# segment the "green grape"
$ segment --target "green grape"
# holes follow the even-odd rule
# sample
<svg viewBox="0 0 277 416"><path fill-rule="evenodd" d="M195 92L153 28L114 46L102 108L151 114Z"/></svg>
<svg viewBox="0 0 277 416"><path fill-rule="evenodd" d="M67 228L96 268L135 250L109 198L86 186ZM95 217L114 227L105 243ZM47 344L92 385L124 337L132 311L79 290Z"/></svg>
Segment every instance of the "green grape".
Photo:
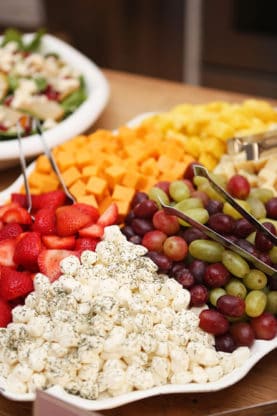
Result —
<svg viewBox="0 0 277 416"><path fill-rule="evenodd" d="M247 290L245 286L240 279L235 278L231 278L227 285L225 287L227 294L239 297L244 300L247 294Z"/></svg>
<svg viewBox="0 0 277 416"><path fill-rule="evenodd" d="M149 199L154 200L158 205L161 209L160 199L163 203L168 204L169 204L169 199L166 193L160 188L156 187L152 187L148 192Z"/></svg>
<svg viewBox="0 0 277 416"><path fill-rule="evenodd" d="M273 263L277 263L277 246L274 246L269 252L269 254L270 258Z"/></svg>
<svg viewBox="0 0 277 416"><path fill-rule="evenodd" d="M257 290L251 290L247 295L245 299L245 310L246 314L250 317L257 317L261 315L264 311L266 307L267 301L267 296L263 291Z"/></svg>
<svg viewBox="0 0 277 416"><path fill-rule="evenodd" d="M229 270L231 274L237 277L242 278L246 276L250 271L249 265L248 264L241 256L236 253L231 251L232 250L225 250L222 255L222 262L227 269L228 270Z"/></svg>
<svg viewBox="0 0 277 416"><path fill-rule="evenodd" d="M277 290L273 291L269 291L267 295L267 299L266 310L271 313L273 314L277 314Z"/></svg>
<svg viewBox="0 0 277 416"><path fill-rule="evenodd" d="M260 290L264 288L266 286L267 282L267 278L265 274L261 271L256 269L252 269L243 279L243 282L248 289L256 290Z"/></svg>
<svg viewBox="0 0 277 416"><path fill-rule="evenodd" d="M206 193L210 199L216 200L220 202L223 202L224 200L222 196L207 182L204 182L198 186L198 190Z"/></svg>
<svg viewBox="0 0 277 416"><path fill-rule="evenodd" d="M205 224L208 220L209 218L209 214L207 210L203 208L190 208L192 209L188 209L183 213L195 220L201 223L201 224ZM179 219L180 224L181 224L184 226L190 226L186 221Z"/></svg>
<svg viewBox="0 0 277 416"><path fill-rule="evenodd" d="M176 181L178 180L171 182L169 188L169 193L172 198L177 202L181 201L189 197L190 195L190 190L188 186L182 181L180 180Z"/></svg>
<svg viewBox="0 0 277 416"><path fill-rule="evenodd" d="M257 219L265 218L266 216L266 209L264 203L257 198L253 197L249 197L247 200L248 205L249 203L250 209L250 213Z"/></svg>
<svg viewBox="0 0 277 416"><path fill-rule="evenodd" d="M263 188L255 188L250 191L250 195L251 197L258 198L261 202L265 203L274 197L274 194L272 190L271 189Z"/></svg>
<svg viewBox="0 0 277 416"><path fill-rule="evenodd" d="M254 245L255 243L256 231L252 232L249 236L247 236L246 240L252 244Z"/></svg>
<svg viewBox="0 0 277 416"><path fill-rule="evenodd" d="M227 214L231 216L235 219L239 219L242 218L242 215L234 208L227 202L225 202L223 208L223 213ZM248 205L247 201L241 200L236 199L236 202L240 205L248 212L252 211L251 210L249 204Z"/></svg>
<svg viewBox="0 0 277 416"><path fill-rule="evenodd" d="M201 185L205 183L207 183L208 185L208 181L205 177L199 176L194 176L193 179L193 183L197 188Z"/></svg>
<svg viewBox="0 0 277 416"><path fill-rule="evenodd" d="M189 251L191 255L197 259L209 262L210 263L220 262L222 258L222 254L224 250L223 246L221 245L217 242L210 240L206 240L198 239L200 240L195 240L190 243L189 247Z"/></svg>
<svg viewBox="0 0 277 416"><path fill-rule="evenodd" d="M213 288L212 290L211 288L209 295L209 299L210 303L214 306L216 306L217 301L219 298L220 297L226 294L226 290L225 290L222 288Z"/></svg>
<svg viewBox="0 0 277 416"><path fill-rule="evenodd" d="M188 209L199 208L203 208L203 203L201 199L199 198L192 197L183 200L174 205L174 209L175 208L185 213Z"/></svg>

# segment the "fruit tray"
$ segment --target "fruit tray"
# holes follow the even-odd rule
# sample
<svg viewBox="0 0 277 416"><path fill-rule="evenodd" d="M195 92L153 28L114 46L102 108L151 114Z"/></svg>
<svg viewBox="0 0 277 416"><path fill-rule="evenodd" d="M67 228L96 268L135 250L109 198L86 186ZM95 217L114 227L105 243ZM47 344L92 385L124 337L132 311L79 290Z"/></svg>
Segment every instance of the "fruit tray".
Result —
<svg viewBox="0 0 277 416"><path fill-rule="evenodd" d="M66 402L77 406L85 410L95 411L113 408L132 402L146 398L162 394L190 393L211 392L222 390L238 382L266 355L272 351L277 347L277 337L269 341L256 340L250 350L250 355L241 367L237 368L217 381L204 383L172 384L168 384L141 391L135 391L115 397L95 400L89 400L73 395L66 393L60 386L54 386L47 390L47 392ZM6 388L5 380L0 376L0 393L5 397L14 401L34 401L35 397L34 393L22 394L10 393ZM21 175L12 185L0 194L0 204L6 201L11 193L19 190L23 183L23 178ZM129 122L127 126L134 126L140 123L140 121L149 115L149 113L142 114ZM27 174L32 172L34 168L34 163L27 168Z"/></svg>

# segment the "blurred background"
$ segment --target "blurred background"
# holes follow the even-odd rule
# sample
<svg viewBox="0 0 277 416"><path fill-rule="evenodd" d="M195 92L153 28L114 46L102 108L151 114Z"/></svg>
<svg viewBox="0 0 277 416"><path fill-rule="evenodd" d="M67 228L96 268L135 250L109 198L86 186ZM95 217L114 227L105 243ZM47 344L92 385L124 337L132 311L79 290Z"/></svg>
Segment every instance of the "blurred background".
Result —
<svg viewBox="0 0 277 416"><path fill-rule="evenodd" d="M60 37L84 53L102 67L199 85L271 97L277 97L277 27L276 21L277 2L273 0L132 0L0 0L0 29L1 33L8 27L15 27L25 32L33 31L40 27L45 27L48 32Z"/></svg>

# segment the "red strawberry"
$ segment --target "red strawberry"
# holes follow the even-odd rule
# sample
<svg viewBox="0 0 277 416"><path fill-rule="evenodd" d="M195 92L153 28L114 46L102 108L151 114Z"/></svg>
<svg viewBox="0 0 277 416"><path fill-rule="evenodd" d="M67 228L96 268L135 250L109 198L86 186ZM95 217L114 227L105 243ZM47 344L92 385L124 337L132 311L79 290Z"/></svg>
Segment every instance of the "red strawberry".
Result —
<svg viewBox="0 0 277 416"><path fill-rule="evenodd" d="M48 192L38 195L32 195L32 206L33 210L38 210L46 207L49 208L56 208L61 206L65 204L66 200L66 194L61 190L55 190L57 191L52 191Z"/></svg>
<svg viewBox="0 0 277 416"><path fill-rule="evenodd" d="M113 202L101 215L98 220L97 223L103 226L104 227L115 224L117 222L118 216L118 208L116 204L116 203Z"/></svg>
<svg viewBox="0 0 277 416"><path fill-rule="evenodd" d="M92 224L79 230L79 235L82 237L101 238L103 236L104 232L104 228L102 225L98 224Z"/></svg>
<svg viewBox="0 0 277 416"><path fill-rule="evenodd" d="M4 223L10 223L15 222L21 224L27 225L31 224L32 221L31 216L27 210L26 209L19 206L15 206L17 207L11 208L8 210L3 214L2 219Z"/></svg>
<svg viewBox="0 0 277 416"><path fill-rule="evenodd" d="M2 266L15 267L16 265L13 259L15 250L16 243L16 239L7 239L0 241L0 265Z"/></svg>
<svg viewBox="0 0 277 416"><path fill-rule="evenodd" d="M21 226L17 223L8 223L7 225L6 223L0 231L0 241L5 239L14 238L16 237L23 232L23 230Z"/></svg>
<svg viewBox="0 0 277 416"><path fill-rule="evenodd" d="M7 300L11 300L15 299L19 297L25 296L33 290L33 283L30 272L20 272L15 270L8 267L4 267L6 268L2 268L1 274L0 285L0 295L3 299Z"/></svg>
<svg viewBox="0 0 277 416"><path fill-rule="evenodd" d="M91 220L92 222L96 222L98 219L100 215L98 209L90 205L83 203L74 203L74 207L78 208L81 212L89 214L91 216Z"/></svg>
<svg viewBox="0 0 277 416"><path fill-rule="evenodd" d="M57 234L62 237L67 236L73 235L80 229L91 223L92 219L91 215L86 212L81 212L78 208L73 205L68 206L59 207L56 211L56 224Z"/></svg>
<svg viewBox="0 0 277 416"><path fill-rule="evenodd" d="M88 250L95 251L95 249L99 240L98 238L82 237L84 238L80 238L76 239L75 250L79 251Z"/></svg>
<svg viewBox="0 0 277 416"><path fill-rule="evenodd" d="M42 235L46 235L55 234L56 230L56 222L55 209L53 208L43 208L39 210L38 210L35 215L35 219L32 228L33 230L42 234Z"/></svg>
<svg viewBox="0 0 277 416"><path fill-rule="evenodd" d="M18 204L20 206L24 208L27 208L27 196L25 194L17 193L12 193L11 197L11 201Z"/></svg>
<svg viewBox="0 0 277 416"><path fill-rule="evenodd" d="M10 323L12 319L11 308L8 304L8 303L1 299L0 300L0 327L5 327Z"/></svg>
<svg viewBox="0 0 277 416"><path fill-rule="evenodd" d="M16 203L13 202L5 205L0 206L0 219L2 219L4 214L9 210L13 208L16 208L20 206Z"/></svg>
<svg viewBox="0 0 277 416"><path fill-rule="evenodd" d="M13 259L17 265L21 265L30 271L37 271L37 258L41 249L41 241L40 234L36 232L26 232L24 236L18 241L16 245Z"/></svg>
<svg viewBox="0 0 277 416"><path fill-rule="evenodd" d="M73 236L61 237L54 235L45 235L43 236L42 237L42 241L45 246L50 249L73 249L75 246L75 237Z"/></svg>
<svg viewBox="0 0 277 416"><path fill-rule="evenodd" d="M40 272L48 276L51 282L59 278L59 277L61 275L60 262L66 257L77 254L73 251L68 250L50 249L46 249L41 251L38 257L38 263Z"/></svg>
<svg viewBox="0 0 277 416"><path fill-rule="evenodd" d="M0 220L0 230L2 230L4 226L4 224L2 220Z"/></svg>

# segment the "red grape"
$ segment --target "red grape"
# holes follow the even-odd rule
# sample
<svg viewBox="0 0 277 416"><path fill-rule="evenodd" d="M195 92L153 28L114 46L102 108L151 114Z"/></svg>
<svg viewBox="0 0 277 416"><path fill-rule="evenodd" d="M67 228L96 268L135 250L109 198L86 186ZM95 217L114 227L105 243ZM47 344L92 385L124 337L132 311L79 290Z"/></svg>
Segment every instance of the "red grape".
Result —
<svg viewBox="0 0 277 416"><path fill-rule="evenodd" d="M205 206L210 216L211 215L221 212L222 212L223 208L223 203L219 201L210 199Z"/></svg>
<svg viewBox="0 0 277 416"><path fill-rule="evenodd" d="M174 235L179 232L180 226L177 216L169 215L164 212L164 210L160 210L154 213L152 220L155 227L157 229L164 232L168 235Z"/></svg>
<svg viewBox="0 0 277 416"><path fill-rule="evenodd" d="M208 265L205 270L204 277L204 281L209 287L216 288L226 285L230 279L231 276L229 272L226 268L222 263L214 263L209 265Z"/></svg>
<svg viewBox="0 0 277 416"><path fill-rule="evenodd" d="M148 197L147 193L138 191L134 196L131 202L131 208L133 208L139 203L150 198Z"/></svg>
<svg viewBox="0 0 277 416"><path fill-rule="evenodd" d="M243 299L239 297L231 295L222 295L217 301L216 305L218 310L225 315L227 315L231 317L240 317L244 314L245 310L245 303Z"/></svg>
<svg viewBox="0 0 277 416"><path fill-rule="evenodd" d="M143 200L143 201L139 203L134 207L133 211L136 217L141 218L146 218L151 219L155 212L158 211L158 206L156 202L152 200Z"/></svg>
<svg viewBox="0 0 277 416"><path fill-rule="evenodd" d="M195 259L194 259L189 266L189 269L192 274L197 282L198 283L203 283L204 274L207 266L207 263L201 260Z"/></svg>
<svg viewBox="0 0 277 416"><path fill-rule="evenodd" d="M229 323L227 319L219 312L215 310L209 309L204 309L199 315L199 320L200 318L199 324L200 328L205 331L214 335L218 335L223 334L227 332L229 328Z"/></svg>
<svg viewBox="0 0 277 416"><path fill-rule="evenodd" d="M192 241L202 239L208 239L208 238L202 231L197 229L198 228L190 227L189 228L181 229L179 233L179 235L183 237L183 239L187 242L188 246Z"/></svg>
<svg viewBox="0 0 277 416"><path fill-rule="evenodd" d="M230 353L234 351L235 350L237 346L234 339L230 333L224 333L226 334L219 335L215 337L215 347L217 351L221 351Z"/></svg>
<svg viewBox="0 0 277 416"><path fill-rule="evenodd" d="M256 229L254 227L251 223L249 223L247 219L243 218L240 219L238 219L235 223L233 232L235 236L239 237L240 238L245 238Z"/></svg>
<svg viewBox="0 0 277 416"><path fill-rule="evenodd" d="M251 319L251 325L253 329L255 334L255 338L260 339L268 340L272 339L276 336L277 332L277 321L273 314L272 314L268 312L264 312L264 313L257 317Z"/></svg>
<svg viewBox="0 0 277 416"><path fill-rule="evenodd" d="M191 193L191 197L197 198L201 200L203 204L203 206L206 206L209 200L209 199L208 195L205 192L197 190L193 190Z"/></svg>
<svg viewBox="0 0 277 416"><path fill-rule="evenodd" d="M172 262L168 257L161 253L158 253L154 251L149 251L147 254L150 259L158 266L160 272L168 272L172 267Z"/></svg>
<svg viewBox="0 0 277 416"><path fill-rule="evenodd" d="M136 218L132 221L131 225L136 234L142 236L153 229L154 228L151 222L151 221L144 219Z"/></svg>
<svg viewBox="0 0 277 416"><path fill-rule="evenodd" d="M177 271L175 277L178 282L185 288L189 288L193 286L195 284L195 280L192 274L187 268L183 267Z"/></svg>
<svg viewBox="0 0 277 416"><path fill-rule="evenodd" d="M182 237L178 236L170 236L164 241L163 248L164 254L174 261L180 261L184 259L187 255L188 251L188 246L186 242Z"/></svg>
<svg viewBox="0 0 277 416"><path fill-rule="evenodd" d="M159 230L154 230L146 233L143 237L142 241L142 245L144 246L150 251L162 252L163 250L163 244L167 237L167 235L163 232Z"/></svg>
<svg viewBox="0 0 277 416"><path fill-rule="evenodd" d="M130 243L131 242L135 244L141 244L141 237L139 235L135 235L129 238Z"/></svg>
<svg viewBox="0 0 277 416"><path fill-rule="evenodd" d="M126 239L129 239L135 235L135 233L133 229L130 225L126 225L121 228L121 232L128 238Z"/></svg>
<svg viewBox="0 0 277 416"><path fill-rule="evenodd" d="M126 216L125 219L125 224L131 225L132 222L135 217L135 215L132 209Z"/></svg>
<svg viewBox="0 0 277 416"><path fill-rule="evenodd" d="M155 184L155 187L157 187L161 189L169 196L169 191L170 181L160 181Z"/></svg>
<svg viewBox="0 0 277 416"><path fill-rule="evenodd" d="M251 347L254 341L255 336L254 331L250 324L246 322L235 322L237 323L233 323L230 329L230 332L238 346L246 346Z"/></svg>
<svg viewBox="0 0 277 416"><path fill-rule="evenodd" d="M219 233L224 234L231 234L234 228L234 224L235 224L234 220L230 215L222 213L218 213L211 215L209 219L208 224L212 229Z"/></svg>
<svg viewBox="0 0 277 416"><path fill-rule="evenodd" d="M231 177L227 183L227 191L235 198L242 199L246 199L248 196L250 192L250 185L248 180L244 176L237 174Z"/></svg>
<svg viewBox="0 0 277 416"><path fill-rule="evenodd" d="M272 198L268 201L267 201L266 205L267 217L274 219L277 219L277 197L273 197L275 198Z"/></svg>
<svg viewBox="0 0 277 416"><path fill-rule="evenodd" d="M204 285L198 284L196 285L195 285L190 288L191 300L190 302L191 306L196 306L196 307L204 305L207 302L209 293L207 288Z"/></svg>
<svg viewBox="0 0 277 416"><path fill-rule="evenodd" d="M273 247L273 243L269 239L263 232L259 231L256 232L255 241L255 246L260 250L263 252L267 252L268 251ZM264 222L263 224L265 228L267 228L272 234L276 235L276 230L274 225L270 222Z"/></svg>
<svg viewBox="0 0 277 416"><path fill-rule="evenodd" d="M196 165L201 165L200 163L196 162L191 162L187 167L184 173L183 178L186 179L192 180L194 176L194 172L193 167Z"/></svg>

